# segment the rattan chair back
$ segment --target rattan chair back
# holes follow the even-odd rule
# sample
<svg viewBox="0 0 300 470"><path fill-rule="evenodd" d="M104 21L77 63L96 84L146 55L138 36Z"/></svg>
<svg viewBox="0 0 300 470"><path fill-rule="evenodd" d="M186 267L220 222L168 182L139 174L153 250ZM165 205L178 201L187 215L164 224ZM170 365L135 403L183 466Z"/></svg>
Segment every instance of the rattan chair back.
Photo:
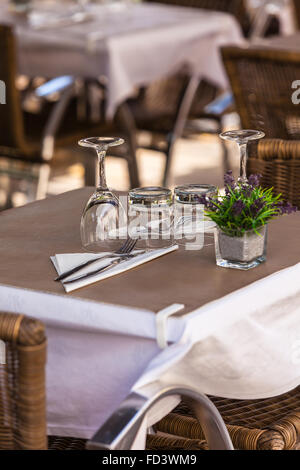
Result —
<svg viewBox="0 0 300 470"><path fill-rule="evenodd" d="M15 156L22 153L23 157L31 155L30 149L26 144L24 136L24 131L20 97L15 84L17 74L16 53L16 49L15 38L11 27L6 25L0 25L0 80L4 82L6 94L6 104L0 104L0 154Z"/></svg>
<svg viewBox="0 0 300 470"><path fill-rule="evenodd" d="M300 77L300 53L277 50L257 48L224 47L222 51L225 65L231 84L235 99L236 107L241 118L242 128L263 130L268 138L295 139L300 139L300 105L296 105L297 90L292 88L292 84Z"/></svg>
<svg viewBox="0 0 300 470"><path fill-rule="evenodd" d="M44 327L39 321L21 315L0 313L0 338L1 342L0 385L0 450L27 449L43 450L47 448L46 421L45 374L46 352L46 341Z"/></svg>
<svg viewBox="0 0 300 470"><path fill-rule="evenodd" d="M299 0L293 0L294 11L297 25L298 27L299 30L300 28L300 4Z"/></svg>

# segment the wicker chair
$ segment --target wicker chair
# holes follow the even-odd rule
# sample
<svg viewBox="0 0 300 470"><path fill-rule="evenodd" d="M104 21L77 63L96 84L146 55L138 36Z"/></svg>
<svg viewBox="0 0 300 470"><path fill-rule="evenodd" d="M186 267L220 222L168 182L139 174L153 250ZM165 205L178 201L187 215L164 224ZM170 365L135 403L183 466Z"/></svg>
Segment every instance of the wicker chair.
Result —
<svg viewBox="0 0 300 470"><path fill-rule="evenodd" d="M48 448L52 450L85 450L86 441L78 438L46 437L46 401L45 386L46 340L43 324L35 319L10 313L0 313L0 450L40 450ZM251 450L265 449L280 450L298 448L300 436L300 388L277 398L250 401L232 400L210 397L211 400L222 415L235 448ZM155 426L156 434L147 437L147 448L153 450L181 449L186 450L207 450L208 446L201 427L188 406L183 401L180 406ZM99 442L100 436L94 439L94 447ZM110 434L106 430L102 437ZM117 424L114 417L113 426Z"/></svg>
<svg viewBox="0 0 300 470"><path fill-rule="evenodd" d="M139 144L140 147L164 153L166 158L163 180L163 184L166 185L171 165L175 144L178 138L182 136L195 94L199 85L199 81L184 75L179 74L155 82L144 88L140 89L137 98L129 99L127 103L134 117L136 126L139 131L145 131L150 133L150 142L141 140Z"/></svg>
<svg viewBox="0 0 300 470"><path fill-rule="evenodd" d="M293 0L294 11L295 13L297 23L298 27L299 30L300 28L300 7L299 0Z"/></svg>
<svg viewBox="0 0 300 470"><path fill-rule="evenodd" d="M269 49L253 48L226 47L222 49L223 58L233 91L237 110L241 118L242 127L263 130L268 138L295 139L300 139L300 126L299 107L292 102L292 84L300 74L300 53Z"/></svg>
<svg viewBox="0 0 300 470"><path fill-rule="evenodd" d="M47 185L49 170L61 165L68 166L75 163L74 154L64 156L64 161L59 160L58 156L54 153L54 149L76 144L78 139L91 135L112 135L116 133L123 135L126 140L125 152L119 155L127 160L132 188L139 185L138 171L135 156L135 129L133 119L127 106L121 106L116 116L114 123L110 124L102 121L94 123L87 119L77 120L77 105L76 84L73 80L61 93L61 97L57 103L44 102L41 113L35 114L22 111L20 95L15 84L17 74L15 37L10 26L0 26L0 78L6 85L6 104L0 104L0 125L1 129L0 144L0 156L13 162L20 162L26 169L21 176L26 179L26 172L30 174L30 178L37 177L37 197L45 196ZM91 165L86 158L84 162L87 168ZM38 167L39 171L34 174L31 170Z"/></svg>
<svg viewBox="0 0 300 470"><path fill-rule="evenodd" d="M261 400L231 400L213 397L209 397L220 413L226 425L235 449L242 450L300 450L300 387L280 397ZM194 450L198 449L207 450L208 446L205 440L203 431L198 421L188 407L182 402L179 407L158 423L155 427L157 434L148 436L147 447L150 450Z"/></svg>
<svg viewBox="0 0 300 470"><path fill-rule="evenodd" d="M289 141L278 139L266 139L259 142L257 146L251 147L248 163L248 174L258 173L262 175L262 185L265 187L273 187L276 194L282 194L284 199L300 209L300 141Z"/></svg>
<svg viewBox="0 0 300 470"><path fill-rule="evenodd" d="M48 446L46 431L46 404L45 381L46 346L47 345L43 323L25 316L8 313L0 313L0 450L7 450L20 449L27 450L40 450L49 448L54 450L69 449L83 449L86 441L79 439L50 437ZM2 360L5 352L6 361ZM5 350L1 347L5 344Z"/></svg>

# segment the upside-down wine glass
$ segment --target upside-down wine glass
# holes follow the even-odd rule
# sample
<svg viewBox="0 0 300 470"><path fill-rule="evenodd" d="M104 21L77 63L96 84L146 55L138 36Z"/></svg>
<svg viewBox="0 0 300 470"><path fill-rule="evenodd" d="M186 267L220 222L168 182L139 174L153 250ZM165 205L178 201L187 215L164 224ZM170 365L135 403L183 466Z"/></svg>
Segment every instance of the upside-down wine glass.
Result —
<svg viewBox="0 0 300 470"><path fill-rule="evenodd" d="M243 183L247 183L247 170L248 148L248 142L258 140L266 136L265 135L264 132L255 130L231 130L233 131L228 131L221 134L220 133L220 137L224 140L233 141L237 143L239 147L240 157L240 173L239 182Z"/></svg>
<svg viewBox="0 0 300 470"><path fill-rule="evenodd" d="M107 151L109 147L119 145L124 143L123 139L116 137L91 137L78 141L79 145L81 146L94 148L98 156L99 168L99 183L95 191L89 199L84 209L81 219L81 224L80 228L82 245L87 251L95 252L106 251L114 251L120 247L120 238L122 238L122 230L126 225L126 213L118 197L109 190L106 181L104 162Z"/></svg>

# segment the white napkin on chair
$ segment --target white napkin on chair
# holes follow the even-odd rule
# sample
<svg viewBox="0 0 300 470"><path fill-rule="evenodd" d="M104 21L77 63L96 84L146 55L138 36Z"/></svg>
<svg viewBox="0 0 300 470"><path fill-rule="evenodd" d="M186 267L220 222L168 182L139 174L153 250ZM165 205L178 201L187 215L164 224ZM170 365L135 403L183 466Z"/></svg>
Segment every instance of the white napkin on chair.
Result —
<svg viewBox="0 0 300 470"><path fill-rule="evenodd" d="M82 279L70 284L66 284L62 281L64 288L67 293L96 282L121 273L147 262L155 259L159 257L177 250L178 246L174 245L167 248L154 250L138 255L132 259L123 262L102 273L97 274L85 279ZM65 254L57 254L51 257L50 258L58 274L59 275L68 270L72 269L72 268L92 259L107 255L108 253L69 253ZM76 277L79 275L93 271L106 265L115 258L105 258L105 260L100 260L88 266L79 273L75 273L67 279L69 280ZM133 254L138 253L139 250L135 250Z"/></svg>

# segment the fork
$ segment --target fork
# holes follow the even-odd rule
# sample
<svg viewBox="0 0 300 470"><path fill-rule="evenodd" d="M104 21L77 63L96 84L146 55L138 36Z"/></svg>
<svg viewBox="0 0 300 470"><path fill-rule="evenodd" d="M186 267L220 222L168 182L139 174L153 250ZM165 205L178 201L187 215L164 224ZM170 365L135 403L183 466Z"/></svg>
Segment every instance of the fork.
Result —
<svg viewBox="0 0 300 470"><path fill-rule="evenodd" d="M138 240L137 239L133 239L130 237L128 237L124 244L121 247L121 248L114 253L108 254L107 255L98 257L83 263L63 273L56 278L55 277L55 281L60 281L64 279L86 267L100 260L103 260L108 258L112 258L116 257L117 259L120 258L125 257L131 253L135 247Z"/></svg>
<svg viewBox="0 0 300 470"><path fill-rule="evenodd" d="M80 280L90 278L105 271L109 270L113 267L118 265L130 259L134 258L138 256L138 254L128 254L120 258L117 258L112 261L111 261L106 265L93 271L78 276L69 280L67 279L64 283L65 285L70 284L71 284ZM140 254L146 253L144 251L139 253Z"/></svg>

